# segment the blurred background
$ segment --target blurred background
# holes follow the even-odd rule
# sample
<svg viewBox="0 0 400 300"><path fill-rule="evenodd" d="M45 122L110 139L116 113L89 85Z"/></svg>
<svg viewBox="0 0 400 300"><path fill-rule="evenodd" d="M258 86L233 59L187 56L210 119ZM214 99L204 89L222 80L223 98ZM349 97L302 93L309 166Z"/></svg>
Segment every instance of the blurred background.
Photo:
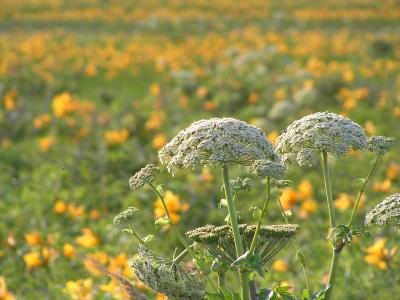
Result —
<svg viewBox="0 0 400 300"><path fill-rule="evenodd" d="M261 127L273 144L281 131L294 120L309 113L328 110L347 116L364 127L368 135L389 135L400 139L400 1L341 0L301 1L214 1L36 0L2 0L0 14L0 219L0 299L122 299L126 296L118 284L97 271L85 258L92 257L110 269L127 277L150 298L165 299L162 295L154 295L135 279L127 267L128 258L136 252L136 243L112 224L113 217L127 206L137 206L141 211L134 225L141 235L156 234L154 246L170 257L178 243L168 231L154 228L154 219L161 217L159 203L149 189L129 193L128 178L148 162L157 162L157 151L181 129L202 118L231 116ZM399 244L398 237L385 230L373 233L372 240L357 240L345 250L339 268L338 288L335 292L336 299L392 299L400 290L397 280L400 260L395 252ZM291 221L303 225L297 241L305 253L314 291L323 286L327 279L330 249L326 239L328 223L320 166L310 168L292 167L287 175L294 183L282 193L284 208L292 212ZM183 174L174 179L164 173L158 180L167 192L167 201L178 227L185 231L203 224L222 224L227 212L217 206L222 196L219 170L205 169ZM354 179L366 176L374 155L367 153L353 153L349 158L332 162L333 190L339 223L348 219L359 186ZM398 142L390 154L385 156L369 186L356 220L361 227L365 211L391 193L400 191L400 148ZM287 247L268 267L268 274L260 282L265 288L280 282L288 283L298 295L305 285L293 247ZM250 193L240 193L238 201L243 221L252 222L247 206L261 202L265 196L263 184L257 182ZM267 218L269 224L283 223L277 205L272 203ZM233 171L233 176L247 175L240 169ZM233 279L228 285L236 286Z"/></svg>

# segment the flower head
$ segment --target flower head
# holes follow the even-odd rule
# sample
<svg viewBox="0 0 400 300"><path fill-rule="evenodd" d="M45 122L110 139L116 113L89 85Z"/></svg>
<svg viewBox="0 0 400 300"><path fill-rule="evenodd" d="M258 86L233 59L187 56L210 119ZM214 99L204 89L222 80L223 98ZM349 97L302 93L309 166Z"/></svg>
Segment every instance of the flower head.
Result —
<svg viewBox="0 0 400 300"><path fill-rule="evenodd" d="M250 191L251 185L252 185L252 181L251 178L246 177L244 178L238 177L237 179L231 180L230 181L231 187L233 191L243 190Z"/></svg>
<svg viewBox="0 0 400 300"><path fill-rule="evenodd" d="M140 188L147 184L149 184L153 182L155 178L155 175L160 172L160 168L159 168L153 164L148 164L143 168L132 176L129 180L130 190L135 190Z"/></svg>
<svg viewBox="0 0 400 300"><path fill-rule="evenodd" d="M304 117L291 123L283 133L277 138L277 150L284 155L284 160L289 161L295 157L300 165L309 164L316 156L321 151L326 151L339 157L345 155L351 150L364 150L367 146L367 138L362 127L350 120L342 116L333 113L323 112L319 112Z"/></svg>
<svg viewBox="0 0 400 300"><path fill-rule="evenodd" d="M368 213L366 216L365 221L366 226L379 225L377 226L390 225L397 227L400 230L400 193L396 193L387 197L370 211Z"/></svg>
<svg viewBox="0 0 400 300"><path fill-rule="evenodd" d="M283 164L278 161L264 160L257 160L249 167L250 171L256 174L259 178L271 177L275 179L278 179L282 177L286 170L286 168Z"/></svg>
<svg viewBox="0 0 400 300"><path fill-rule="evenodd" d="M129 222L134 216L137 213L138 209L134 207L128 207L128 208L120 213L114 218L113 223L116 224L120 224L125 222Z"/></svg>
<svg viewBox="0 0 400 300"><path fill-rule="evenodd" d="M203 299L205 292L205 282L199 275L197 270L182 263L178 265L158 255L152 251L144 247L141 247L138 254L129 261L129 265L138 279L156 291L161 293L173 299L183 299L187 300L192 299Z"/></svg>
<svg viewBox="0 0 400 300"><path fill-rule="evenodd" d="M206 225L206 226L195 229L186 233L189 239L200 244L204 247L213 255L217 254L229 264L233 263L236 259L236 253L231 249L235 249L233 234L229 225L220 226ZM296 224L289 224L287 225L279 225L261 226L260 231L260 238L255 250L255 253L259 254L264 264L275 256L281 249L292 241L300 227ZM244 242L244 246L249 249L256 229L255 225L240 224L239 227L240 232Z"/></svg>
<svg viewBox="0 0 400 300"><path fill-rule="evenodd" d="M276 160L277 156L271 144L266 138L262 130L245 122L230 118L214 118L210 119L197 121L187 128L181 131L165 146L159 151L159 157L162 164L167 166L168 170L172 173L180 169L232 164L247 165L251 165L255 160L262 159Z"/></svg>
<svg viewBox="0 0 400 300"><path fill-rule="evenodd" d="M396 140L392 137L377 136L373 136L373 137L368 138L367 145L368 150L372 152L376 153L380 155L384 155L386 153L390 151L395 141Z"/></svg>

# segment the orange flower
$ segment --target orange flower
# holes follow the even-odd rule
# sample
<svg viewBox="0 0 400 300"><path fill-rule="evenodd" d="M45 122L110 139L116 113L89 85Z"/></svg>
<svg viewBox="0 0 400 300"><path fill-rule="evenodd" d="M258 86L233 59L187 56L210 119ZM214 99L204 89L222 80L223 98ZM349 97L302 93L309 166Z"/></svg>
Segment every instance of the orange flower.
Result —
<svg viewBox="0 0 400 300"><path fill-rule="evenodd" d="M67 243L63 245L63 255L68 258L71 258L75 256L76 255L76 251L73 245L68 243Z"/></svg>
<svg viewBox="0 0 400 300"><path fill-rule="evenodd" d="M353 197L345 193L340 193L338 198L334 200L334 206L338 209L343 211L349 209L353 204Z"/></svg>
<svg viewBox="0 0 400 300"><path fill-rule="evenodd" d="M397 252L397 247L394 247L391 249L384 248L387 240L385 239L378 239L374 244L366 249L365 248L366 255L363 259L368 263L377 266L378 268L382 270L386 270L388 268L388 264Z"/></svg>
<svg viewBox="0 0 400 300"><path fill-rule="evenodd" d="M80 279L76 281L67 281L65 287L63 291L71 297L71 299L87 300L91 300L94 299L93 290L93 280L92 278L89 278L85 279Z"/></svg>
<svg viewBox="0 0 400 300"><path fill-rule="evenodd" d="M37 268L43 265L44 261L42 259L41 254L37 251L33 251L26 253L23 257L23 259L28 270L32 270L33 268Z"/></svg>
<svg viewBox="0 0 400 300"><path fill-rule="evenodd" d="M276 141L279 135L280 134L276 131L271 131L268 135L267 137L270 142L274 145L276 145Z"/></svg>
<svg viewBox="0 0 400 300"><path fill-rule="evenodd" d="M55 143L55 138L50 136L46 136L48 137L43 137L39 139L39 148L41 152L47 152L52 148Z"/></svg>
<svg viewBox="0 0 400 300"><path fill-rule="evenodd" d="M397 178L400 174L400 164L396 163L390 163L386 172L386 177L391 180L393 180Z"/></svg>
<svg viewBox="0 0 400 300"><path fill-rule="evenodd" d="M280 199L282 206L284 210L288 210L292 209L299 199L299 195L298 194L294 189L290 188L287 188L283 189Z"/></svg>
<svg viewBox="0 0 400 300"><path fill-rule="evenodd" d="M298 186L298 190L302 198L305 199L311 198L313 195L313 187L310 181L308 180L303 180Z"/></svg>
<svg viewBox="0 0 400 300"><path fill-rule="evenodd" d="M2 276L0 276L0 300L14 300L16 299L12 293L8 291L7 284L6 286L5 278Z"/></svg>
<svg viewBox="0 0 400 300"><path fill-rule="evenodd" d="M126 129L123 129L119 130L114 130L106 131L104 134L105 139L107 144L112 145L121 144L127 140L129 135L129 131Z"/></svg>
<svg viewBox="0 0 400 300"><path fill-rule="evenodd" d="M92 260L101 265L104 266L107 264L108 258L106 253L101 251L93 253L92 253L86 256L85 260L84 258L83 264L85 267L87 271L88 271L95 276L101 276L102 272L98 270L98 269Z"/></svg>
<svg viewBox="0 0 400 300"><path fill-rule="evenodd" d="M372 135L376 134L376 130L377 131L375 126L372 121L368 121L364 124L364 128L366 132L368 135Z"/></svg>
<svg viewBox="0 0 400 300"><path fill-rule="evenodd" d="M156 97L160 96L161 92L161 89L159 84L156 83L152 83L150 87L150 91L151 95L152 95Z"/></svg>
<svg viewBox="0 0 400 300"><path fill-rule="evenodd" d="M209 168L206 167L202 169L201 174L201 179L207 182L212 182L214 181L214 177L211 173Z"/></svg>
<svg viewBox="0 0 400 300"><path fill-rule="evenodd" d="M151 114L150 118L147 120L145 125L146 129L150 130L159 129L162 125L162 124L165 119L165 113L161 111L153 111Z"/></svg>
<svg viewBox="0 0 400 300"><path fill-rule="evenodd" d="M16 108L15 99L16 95L17 97L17 92L14 90L10 90L12 91L7 92L5 96L4 97L3 102L6 109L10 111L15 109Z"/></svg>
<svg viewBox="0 0 400 300"><path fill-rule="evenodd" d="M202 99L206 97L208 93L208 91L206 87L202 86L203 87L199 87L196 92L197 97L201 98Z"/></svg>
<svg viewBox="0 0 400 300"><path fill-rule="evenodd" d="M392 190L391 181L388 179L387 179L382 182L377 181L373 183L373 190L376 192L390 192Z"/></svg>
<svg viewBox="0 0 400 300"><path fill-rule="evenodd" d="M212 101L206 101L203 103L203 107L205 110L209 110L209 111L213 110L217 107L216 103L215 103Z"/></svg>
<svg viewBox="0 0 400 300"><path fill-rule="evenodd" d="M75 239L77 240L75 240L77 244L85 248L90 248L97 247L99 244L99 240L96 236L92 231L92 230L88 228L84 228L82 229L83 235L80 236Z"/></svg>
<svg viewBox="0 0 400 300"><path fill-rule="evenodd" d="M167 191L164 196L164 200L168 209L170 213L171 219L172 222L175 223L179 222L181 218L179 214L177 213L183 212L188 210L190 206L188 203L181 204L179 196L170 191ZM154 205L154 214L156 219L160 218L165 216L165 213L161 200L157 199Z"/></svg>
<svg viewBox="0 0 400 300"><path fill-rule="evenodd" d="M25 235L25 239L26 243L30 246L40 245L42 244L42 240L40 234L36 230Z"/></svg>
<svg viewBox="0 0 400 300"><path fill-rule="evenodd" d="M35 128L40 129L44 127L45 125L49 124L51 120L51 116L48 114L42 114L35 118L33 122Z"/></svg>
<svg viewBox="0 0 400 300"><path fill-rule="evenodd" d="M59 118L64 116L69 113L73 111L75 107L75 101L72 96L72 95L66 92L61 94L57 95L53 98L52 105L54 115Z"/></svg>
<svg viewBox="0 0 400 300"><path fill-rule="evenodd" d="M54 212L57 214L62 214L66 212L67 211L67 207L66 203L61 200L59 200L55 203L54 208Z"/></svg>
<svg viewBox="0 0 400 300"><path fill-rule="evenodd" d="M157 150L159 150L167 143L167 139L165 135L163 134L158 134L153 138L152 143L153 147Z"/></svg>
<svg viewBox="0 0 400 300"><path fill-rule="evenodd" d="M287 272L289 270L289 266L288 265L285 261L279 259L275 261L272 266L273 270L274 270L278 272Z"/></svg>

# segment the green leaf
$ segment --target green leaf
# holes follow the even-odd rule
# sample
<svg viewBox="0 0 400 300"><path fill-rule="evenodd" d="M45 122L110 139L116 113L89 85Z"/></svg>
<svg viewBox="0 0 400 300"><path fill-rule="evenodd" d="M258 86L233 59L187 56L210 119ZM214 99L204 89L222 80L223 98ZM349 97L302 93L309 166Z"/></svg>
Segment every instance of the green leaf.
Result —
<svg viewBox="0 0 400 300"><path fill-rule="evenodd" d="M169 225L170 223L169 219L167 219L169 218L165 216L165 217L160 218L155 221L155 225L158 226L162 226Z"/></svg>
<svg viewBox="0 0 400 300"><path fill-rule="evenodd" d="M312 295L311 299L314 300L324 300L325 298L326 293L331 287L332 286L328 284L328 285L316 293Z"/></svg>

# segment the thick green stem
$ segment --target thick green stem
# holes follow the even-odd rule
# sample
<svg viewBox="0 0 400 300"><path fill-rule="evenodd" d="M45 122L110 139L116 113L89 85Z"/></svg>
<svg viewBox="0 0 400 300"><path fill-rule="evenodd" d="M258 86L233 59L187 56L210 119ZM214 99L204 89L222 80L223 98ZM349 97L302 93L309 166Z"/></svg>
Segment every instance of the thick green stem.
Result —
<svg viewBox="0 0 400 300"><path fill-rule="evenodd" d="M237 214L234 203L233 199L232 190L230 185L228 169L227 166L223 166L222 175L226 198L228 204L228 208L230 219L230 223L233 234L235 246L236 253L237 257L239 257L244 254L244 251L240 233L239 228ZM240 275L241 283L242 291L241 289L242 295L242 300L249 300L249 291L247 275L245 271L239 271Z"/></svg>
<svg viewBox="0 0 400 300"><path fill-rule="evenodd" d="M271 192L271 178L269 175L267 178L267 197L265 201L264 202L263 207L261 213L257 222L256 228L251 244L249 251L250 254L254 254L255 249L257 244L260 230L262 224L262 220L265 215L270 200Z"/></svg>
<svg viewBox="0 0 400 300"><path fill-rule="evenodd" d="M322 163L324 179L325 184L326 198L328 207L331 229L335 227L336 227L336 221L334 208L332 192L331 183L328 165L328 157L327 153L324 149L322 152Z"/></svg>
<svg viewBox="0 0 400 300"><path fill-rule="evenodd" d="M225 272L219 272L217 273L218 279L218 287L219 289L224 288L225 284Z"/></svg>
<svg viewBox="0 0 400 300"><path fill-rule="evenodd" d="M336 271L338 264L340 254L340 250L338 250L334 249L332 258L330 271L329 275L328 286L330 287L328 291L326 292L324 300L329 300L331 297L333 290L335 279Z"/></svg>
<svg viewBox="0 0 400 300"><path fill-rule="evenodd" d="M373 172L375 169L381 157L381 155L378 155L373 165L366 178L365 178L361 188L357 196L356 202L355 203L347 226L351 226L354 220L355 214L365 189Z"/></svg>
<svg viewBox="0 0 400 300"><path fill-rule="evenodd" d="M253 279L249 281L250 298L252 300L257 300L257 291L256 284L254 279Z"/></svg>
<svg viewBox="0 0 400 300"><path fill-rule="evenodd" d="M331 226L331 230L336 227L336 221L334 208L332 192L330 174L329 176L328 157L327 153L324 149L322 152L322 162L324 179L325 185L326 197L328 206L330 222ZM341 249L334 249L332 258L331 263L331 267L327 286L330 287L327 293L326 292L325 300L329 300L332 294L335 279L336 271L338 264Z"/></svg>
<svg viewBox="0 0 400 300"><path fill-rule="evenodd" d="M308 290L311 296L312 293L311 287L310 285L308 276L307 271L306 265L304 261L305 260L300 260L300 263L302 267L303 273L306 283L307 290ZM279 197L277 199L278 205L281 211L281 213L284 219L286 224L289 224L289 222L287 218L284 210ZM296 241L295 239L294 244L297 253L299 250L299 248Z"/></svg>

